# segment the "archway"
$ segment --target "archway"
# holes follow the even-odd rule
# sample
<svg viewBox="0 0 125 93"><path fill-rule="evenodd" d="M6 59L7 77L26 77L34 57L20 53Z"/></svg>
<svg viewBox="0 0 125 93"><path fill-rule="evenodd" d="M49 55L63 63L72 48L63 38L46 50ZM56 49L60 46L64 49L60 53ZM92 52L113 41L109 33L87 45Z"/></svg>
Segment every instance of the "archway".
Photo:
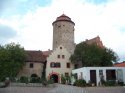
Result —
<svg viewBox="0 0 125 93"><path fill-rule="evenodd" d="M53 83L58 83L58 76L59 75L53 74L50 76L50 80L51 79L55 82Z"/></svg>

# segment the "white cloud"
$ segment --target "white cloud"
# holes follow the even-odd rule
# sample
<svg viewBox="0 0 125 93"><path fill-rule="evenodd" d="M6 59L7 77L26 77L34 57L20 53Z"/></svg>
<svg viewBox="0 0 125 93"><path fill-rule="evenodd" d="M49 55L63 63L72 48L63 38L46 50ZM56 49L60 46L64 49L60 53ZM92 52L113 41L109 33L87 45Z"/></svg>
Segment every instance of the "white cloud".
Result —
<svg viewBox="0 0 125 93"><path fill-rule="evenodd" d="M21 16L22 15L16 15L12 16L7 19L1 19L4 24L8 24L12 27L18 31L18 37L17 37L11 41L13 41L18 42L27 49L48 50L46 49L52 48L52 30L53 32L52 26L52 22L56 20L56 17L60 16L63 12L70 17L75 23L75 42L78 43L86 39L89 39L99 35L103 42L105 46L110 48L117 52L120 56L122 59L124 54L125 55L125 47L124 49L125 43L125 31L121 31L122 28L125 28L125 1L123 0L113 0L109 2L103 4L97 5L80 0L53 0L50 6L42 7L37 7L35 11L28 11L25 15ZM125 56L124 58L125 61Z"/></svg>

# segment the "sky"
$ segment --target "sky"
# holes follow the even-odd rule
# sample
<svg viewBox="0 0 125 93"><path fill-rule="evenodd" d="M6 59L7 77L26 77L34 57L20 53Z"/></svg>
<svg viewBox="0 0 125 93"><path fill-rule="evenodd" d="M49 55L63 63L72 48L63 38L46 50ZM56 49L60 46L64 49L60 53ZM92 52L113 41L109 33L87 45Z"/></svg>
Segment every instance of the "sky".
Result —
<svg viewBox="0 0 125 93"><path fill-rule="evenodd" d="M3 45L12 42L18 43L22 46L27 50L40 50L44 51L50 49L52 49L52 41L53 31L52 22L56 20L57 17L63 14L63 13L71 18L75 23L75 42L76 44L86 40L86 39L90 39L95 37L99 35L103 43L106 47L111 49L117 53L120 59L120 61L124 61L125 59L125 0L0 0L0 44Z"/></svg>

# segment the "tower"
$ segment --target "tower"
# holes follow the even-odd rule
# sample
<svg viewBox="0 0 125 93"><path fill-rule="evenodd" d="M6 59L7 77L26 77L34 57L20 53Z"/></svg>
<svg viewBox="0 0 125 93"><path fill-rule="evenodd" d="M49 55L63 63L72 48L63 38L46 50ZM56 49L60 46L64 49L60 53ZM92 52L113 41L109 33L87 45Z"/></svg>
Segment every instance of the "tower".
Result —
<svg viewBox="0 0 125 93"><path fill-rule="evenodd" d="M70 18L64 14L60 15L62 16L57 17L57 19L52 23L53 27L53 50L54 50L60 45L62 45L72 54L74 50L75 46L74 41L74 29L75 23L70 19L72 18Z"/></svg>

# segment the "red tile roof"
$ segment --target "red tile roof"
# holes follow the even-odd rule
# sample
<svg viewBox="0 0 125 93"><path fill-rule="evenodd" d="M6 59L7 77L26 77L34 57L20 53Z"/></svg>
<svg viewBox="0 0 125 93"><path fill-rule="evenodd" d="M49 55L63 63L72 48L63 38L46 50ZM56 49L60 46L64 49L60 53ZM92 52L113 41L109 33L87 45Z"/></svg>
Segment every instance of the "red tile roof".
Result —
<svg viewBox="0 0 125 93"><path fill-rule="evenodd" d="M73 23L75 26L75 23L71 20L72 19L64 14L60 15L62 16L57 17L56 21L53 22L52 24L53 24L59 21L67 21Z"/></svg>
<svg viewBox="0 0 125 93"><path fill-rule="evenodd" d="M47 50L49 51L42 51L44 56L47 57L52 53L52 50Z"/></svg>
<svg viewBox="0 0 125 93"><path fill-rule="evenodd" d="M123 62L114 64L115 67L125 67L125 61Z"/></svg>
<svg viewBox="0 0 125 93"><path fill-rule="evenodd" d="M42 51L38 51L30 50L26 50L26 62L45 62L46 60L45 56L43 55Z"/></svg>

